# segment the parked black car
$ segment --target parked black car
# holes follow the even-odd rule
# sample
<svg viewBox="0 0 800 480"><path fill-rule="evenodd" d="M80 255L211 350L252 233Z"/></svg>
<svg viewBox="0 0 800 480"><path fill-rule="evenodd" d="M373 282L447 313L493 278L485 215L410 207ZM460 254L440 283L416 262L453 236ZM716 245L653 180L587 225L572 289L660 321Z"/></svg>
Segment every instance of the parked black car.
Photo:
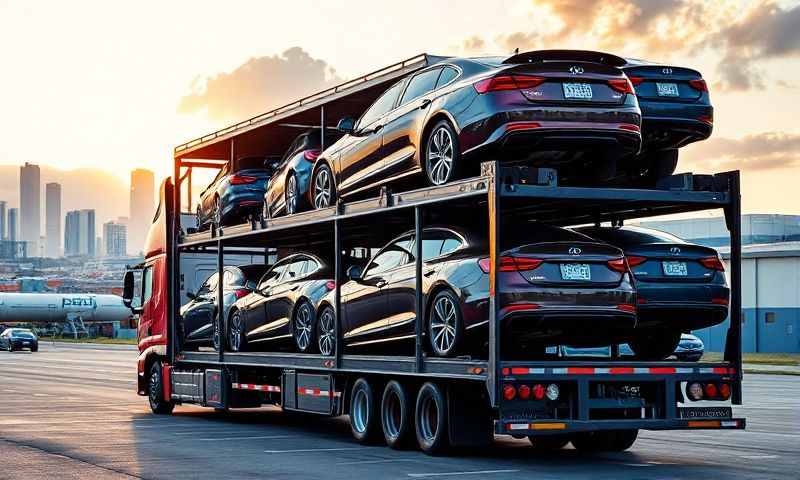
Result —
<svg viewBox="0 0 800 480"><path fill-rule="evenodd" d="M321 152L322 141L320 130L316 129L304 133L296 138L279 163L267 184L267 190L264 197L263 212L264 218L270 218L283 214L289 215L309 208L312 204L310 194L311 174L315 163ZM340 139L342 135L339 131L325 131L325 145L331 145Z"/></svg>
<svg viewBox="0 0 800 480"><path fill-rule="evenodd" d="M643 144L638 163L644 167L646 178L652 181L664 176L671 175L676 169L678 158L678 149L690 143L706 139L711 135L713 127L713 108L711 104L707 85L700 72L687 68L649 62L642 60L628 59L623 69L634 86L642 114L642 132Z"/></svg>
<svg viewBox="0 0 800 480"><path fill-rule="evenodd" d="M523 349L529 345L542 346L551 342L567 341L581 345L602 345L619 339L636 325L634 286L620 250L571 231L546 225L531 224L518 227L516 235L507 235L499 267L500 295L504 308L501 312L504 336L511 349ZM489 261L486 241L482 236L462 228L437 227L425 229L422 246L423 264L423 291L426 315L424 328L430 351L438 357L470 353L471 348L486 345L488 334ZM345 343L348 347L414 339L415 297L414 235L410 231L390 242L373 257L364 270L352 266L348 272L350 280L341 286L342 324ZM323 302L321 310L329 309L332 299L330 294ZM321 329L321 335L331 333Z"/></svg>
<svg viewBox="0 0 800 480"><path fill-rule="evenodd" d="M253 291L236 302L231 310L228 332L229 346L232 351L240 351L282 347L290 342L298 352L311 352L320 347L324 351L332 351L334 338L317 336L318 324L324 324L324 331L329 332L334 330L332 311L320 310L320 300L335 287L330 266L318 256L308 253L297 253L280 260L264 274Z"/></svg>
<svg viewBox="0 0 800 480"><path fill-rule="evenodd" d="M557 166L562 178L577 177L589 181L614 177L618 171L637 170L629 161L640 149L640 109L630 81L618 67L626 64L623 58L599 52L541 51L518 54L507 58L451 58L430 66L391 86L356 120L347 117L339 122L339 129L347 135L321 153L315 164L311 187L314 208L322 208L334 204L336 197L353 194L413 175L424 177L428 185L440 185L462 176L479 173L479 159L494 158L531 165Z"/></svg>
<svg viewBox="0 0 800 480"><path fill-rule="evenodd" d="M190 348L196 348L200 346L212 346L219 350L219 331L215 328L217 324L219 289L219 276L216 272L205 280L197 292L187 292L191 299L189 303L182 306L180 311L182 322L184 345ZM257 282L267 269L268 265L225 266L223 277L223 294L224 318L230 321L229 312L231 307L236 301L254 290Z"/></svg>
<svg viewBox="0 0 800 480"><path fill-rule="evenodd" d="M241 222L252 216L260 217L266 185L271 175L272 170L269 166L269 161L263 157L246 157L237 159L232 165L229 161L200 195L196 212L198 229L203 230L213 226L217 227Z"/></svg>
<svg viewBox="0 0 800 480"><path fill-rule="evenodd" d="M28 349L32 352L38 351L38 338L31 330L19 328L6 328L0 335L0 348L12 352L16 350Z"/></svg>
<svg viewBox="0 0 800 480"><path fill-rule="evenodd" d="M629 343L638 356L645 359L662 359L670 355L679 343L682 333L707 327L723 322L728 314L730 292L724 272L724 264L715 249L690 243L670 234L652 229L634 226L618 227L587 227L578 229L579 232L601 241L605 241L622 249L635 278L638 295L639 322L636 333Z"/></svg>
<svg viewBox="0 0 800 480"><path fill-rule="evenodd" d="M680 341L676 348L672 354L678 361L688 361L695 362L700 360L704 353L704 345L701 339L694 335L685 333L681 335ZM592 348L582 348L560 347L559 357L574 357L578 356L589 357L611 357L610 347ZM618 346L618 352L621 358L636 356L629 344L625 343Z"/></svg>

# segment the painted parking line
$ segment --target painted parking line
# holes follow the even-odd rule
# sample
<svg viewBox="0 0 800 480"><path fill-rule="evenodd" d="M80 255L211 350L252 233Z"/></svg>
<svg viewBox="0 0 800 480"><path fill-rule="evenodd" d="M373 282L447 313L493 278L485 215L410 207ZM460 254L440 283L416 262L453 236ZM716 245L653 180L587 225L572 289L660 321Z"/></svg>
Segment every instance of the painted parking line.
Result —
<svg viewBox="0 0 800 480"><path fill-rule="evenodd" d="M491 470L469 471L444 472L422 473L408 473L407 476L413 478L423 478L447 476L455 476L478 475L500 474L505 473L517 473L521 470L507 469L502 470Z"/></svg>
<svg viewBox="0 0 800 480"><path fill-rule="evenodd" d="M340 448L319 448L299 449L277 450L265 450L264 453L276 454L277 453L303 453L314 452L337 451L364 450L364 447L342 447Z"/></svg>

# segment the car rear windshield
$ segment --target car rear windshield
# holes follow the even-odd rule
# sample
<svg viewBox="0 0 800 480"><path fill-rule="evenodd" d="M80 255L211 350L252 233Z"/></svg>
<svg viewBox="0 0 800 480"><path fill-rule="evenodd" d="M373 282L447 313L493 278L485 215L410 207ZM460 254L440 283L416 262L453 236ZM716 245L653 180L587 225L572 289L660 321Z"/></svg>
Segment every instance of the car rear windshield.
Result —
<svg viewBox="0 0 800 480"><path fill-rule="evenodd" d="M686 243L677 237L668 233L651 229L646 229L635 227L625 227L616 229L603 228L583 230L587 235L599 238L607 241L618 242L629 245L634 244L661 243Z"/></svg>
<svg viewBox="0 0 800 480"><path fill-rule="evenodd" d="M529 223L518 226L513 232L506 233L501 239L507 249L526 244L548 242L581 242L592 241L592 239L582 234L562 228L536 223Z"/></svg>

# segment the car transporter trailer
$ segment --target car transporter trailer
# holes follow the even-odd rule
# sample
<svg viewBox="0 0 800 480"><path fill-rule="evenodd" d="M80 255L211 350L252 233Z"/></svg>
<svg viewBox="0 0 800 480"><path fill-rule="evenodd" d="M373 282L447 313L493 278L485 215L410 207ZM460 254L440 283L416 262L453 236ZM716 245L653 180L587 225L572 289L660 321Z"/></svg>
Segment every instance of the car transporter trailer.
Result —
<svg viewBox="0 0 800 480"><path fill-rule="evenodd" d="M741 296L740 179L738 171L707 175L676 174L663 189L559 186L552 170L506 166L492 159L481 164L481 175L440 186L400 192L383 189L378 197L338 203L328 208L198 232L182 227L183 184L187 185L186 199L191 199L191 169L218 167L242 154L266 151L265 127L287 137L299 128L325 128L325 110L340 112L352 92L379 92L390 82L428 64L433 57L422 55L311 97L176 148L173 177L162 186L166 264L168 278L166 344L143 351L139 359L139 394L148 394L148 373L153 362L162 362L163 401L191 403L222 409L276 404L287 410L326 415L350 414L360 441L381 429L381 417L395 417L389 421L398 432L416 431L419 445L427 453L438 453L448 446L475 446L490 443L493 434L534 437L534 446L561 446L569 440L584 450L622 450L631 446L638 430L744 429L745 419L733 417L730 404L741 405ZM618 225L628 220L722 208L730 235L730 313L724 357L721 362L631 361L620 359L614 347L609 358L536 360L504 355L501 322L503 308L497 276L501 239L506 231L532 221L564 226L610 222ZM353 245L387 233L414 230L418 239L423 229L453 215L474 216L476 223L488 228L490 267L488 346L485 358L438 358L427 355L424 341L426 301L422 293L422 245L415 241L416 294L415 340L407 355L359 354L343 351L340 287L344 280L344 252ZM265 260L276 252L309 247L325 248L333 262L337 344L333 355L274 352L183 351L179 335L182 280L181 255L214 254L220 272L228 255L262 252ZM730 385L730 403L693 407L684 393L688 383ZM524 384L541 388L554 384L558 391L556 398L519 398L517 387ZM388 384L399 384L407 402L381 402L381 395ZM221 345L228 345L224 309L217 309ZM392 411L381 411L382 403L391 405ZM241 138L245 149L233 148Z"/></svg>

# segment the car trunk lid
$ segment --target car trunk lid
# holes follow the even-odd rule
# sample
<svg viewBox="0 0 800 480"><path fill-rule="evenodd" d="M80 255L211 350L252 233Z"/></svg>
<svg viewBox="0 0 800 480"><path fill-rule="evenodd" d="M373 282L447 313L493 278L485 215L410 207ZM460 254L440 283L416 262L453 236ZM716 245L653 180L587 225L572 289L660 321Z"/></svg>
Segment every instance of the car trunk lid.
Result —
<svg viewBox="0 0 800 480"><path fill-rule="evenodd" d="M625 249L632 272L637 280L655 282L707 282L713 279L716 272L722 270L722 265L716 251L710 248L697 245L666 243L652 243L639 245Z"/></svg>
<svg viewBox="0 0 800 480"><path fill-rule="evenodd" d="M599 243L566 241L564 242L543 242L524 245L504 252L501 259L500 271L515 271L530 283L534 284L582 287L605 285L617 285L621 282L625 269L622 251L612 246Z"/></svg>
<svg viewBox="0 0 800 480"><path fill-rule="evenodd" d="M697 100L707 88L701 74L694 70L682 67L646 65L623 68L633 84L637 95L641 98L651 100L677 101L692 102Z"/></svg>

